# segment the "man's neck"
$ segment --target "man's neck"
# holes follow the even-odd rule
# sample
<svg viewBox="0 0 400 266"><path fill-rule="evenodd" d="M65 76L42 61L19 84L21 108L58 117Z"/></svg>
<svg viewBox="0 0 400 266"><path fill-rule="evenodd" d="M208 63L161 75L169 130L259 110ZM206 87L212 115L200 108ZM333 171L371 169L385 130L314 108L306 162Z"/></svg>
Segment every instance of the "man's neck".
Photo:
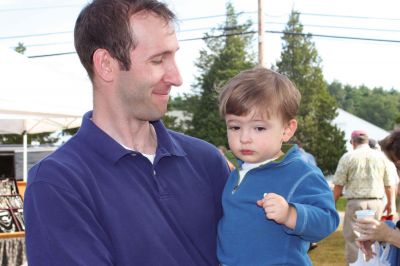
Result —
<svg viewBox="0 0 400 266"><path fill-rule="evenodd" d="M136 151L147 154L155 154L157 145L157 137L156 132L152 124L148 121L141 121L136 119L123 117L116 115L112 115L97 111L94 110L93 113L92 121L100 128L116 141L122 145Z"/></svg>

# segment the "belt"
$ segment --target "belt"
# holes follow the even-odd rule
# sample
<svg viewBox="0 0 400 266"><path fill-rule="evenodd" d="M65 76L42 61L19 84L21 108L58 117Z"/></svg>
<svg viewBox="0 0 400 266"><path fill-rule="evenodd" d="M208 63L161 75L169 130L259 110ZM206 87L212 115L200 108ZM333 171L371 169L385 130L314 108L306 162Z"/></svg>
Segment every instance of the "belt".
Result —
<svg viewBox="0 0 400 266"><path fill-rule="evenodd" d="M346 200L380 200L383 198L373 197L369 197L365 198L349 198Z"/></svg>

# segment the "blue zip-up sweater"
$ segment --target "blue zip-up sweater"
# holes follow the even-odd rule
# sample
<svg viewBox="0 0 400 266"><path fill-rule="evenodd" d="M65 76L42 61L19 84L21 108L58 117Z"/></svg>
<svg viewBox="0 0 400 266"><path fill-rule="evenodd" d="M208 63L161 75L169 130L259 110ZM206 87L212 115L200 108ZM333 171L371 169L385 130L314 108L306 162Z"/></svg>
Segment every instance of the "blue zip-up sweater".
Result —
<svg viewBox="0 0 400 266"><path fill-rule="evenodd" d="M307 253L310 242L318 242L336 230L339 223L339 217L336 211L332 193L320 169L307 163L302 160L298 147L294 145L286 154L282 160L271 162L249 171L238 187L238 170L232 172L224 189L222 200L224 214L218 225L218 258L223 265L234 266L283 265L312 265ZM288 203L295 207L297 212L297 220L294 230L266 218L264 209L255 204L257 200L262 199L264 193L275 193L284 197Z"/></svg>

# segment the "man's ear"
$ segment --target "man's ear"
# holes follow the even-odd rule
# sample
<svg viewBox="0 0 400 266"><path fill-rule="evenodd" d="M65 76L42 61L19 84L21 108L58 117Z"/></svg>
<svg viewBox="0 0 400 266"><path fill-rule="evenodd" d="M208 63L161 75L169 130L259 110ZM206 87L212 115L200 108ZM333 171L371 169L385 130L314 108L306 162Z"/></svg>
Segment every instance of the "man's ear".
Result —
<svg viewBox="0 0 400 266"><path fill-rule="evenodd" d="M107 82L109 82L113 80L115 72L115 67L116 61L110 54L106 49L102 49L100 48L95 51L93 55L93 69L96 75L97 76L101 79Z"/></svg>
<svg viewBox="0 0 400 266"><path fill-rule="evenodd" d="M285 127L282 140L285 142L289 141L290 139L295 133L297 129L297 120L295 119L291 119L287 124L287 126Z"/></svg>

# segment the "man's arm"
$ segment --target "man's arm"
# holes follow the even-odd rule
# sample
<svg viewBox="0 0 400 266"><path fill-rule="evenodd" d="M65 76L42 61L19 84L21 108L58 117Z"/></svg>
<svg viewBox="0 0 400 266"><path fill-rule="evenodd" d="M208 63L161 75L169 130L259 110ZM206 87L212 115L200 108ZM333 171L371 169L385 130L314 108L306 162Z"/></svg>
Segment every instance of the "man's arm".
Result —
<svg viewBox="0 0 400 266"><path fill-rule="evenodd" d="M339 185L335 185L333 191L335 204L337 201L341 196L342 195L343 189L344 186Z"/></svg>
<svg viewBox="0 0 400 266"><path fill-rule="evenodd" d="M394 191L392 186L385 186L385 192L387 200L387 205L386 203L385 209L388 215L392 214L392 201L394 197L395 199Z"/></svg>
<svg viewBox="0 0 400 266"><path fill-rule="evenodd" d="M24 213L26 225L26 249L28 262L30 266L53 266L88 265L109 266L113 265L113 259L110 250L111 250L109 238L97 221L96 217L84 203L78 197L64 189L52 185L45 182L36 182L28 186L25 194L24 209Z"/></svg>

